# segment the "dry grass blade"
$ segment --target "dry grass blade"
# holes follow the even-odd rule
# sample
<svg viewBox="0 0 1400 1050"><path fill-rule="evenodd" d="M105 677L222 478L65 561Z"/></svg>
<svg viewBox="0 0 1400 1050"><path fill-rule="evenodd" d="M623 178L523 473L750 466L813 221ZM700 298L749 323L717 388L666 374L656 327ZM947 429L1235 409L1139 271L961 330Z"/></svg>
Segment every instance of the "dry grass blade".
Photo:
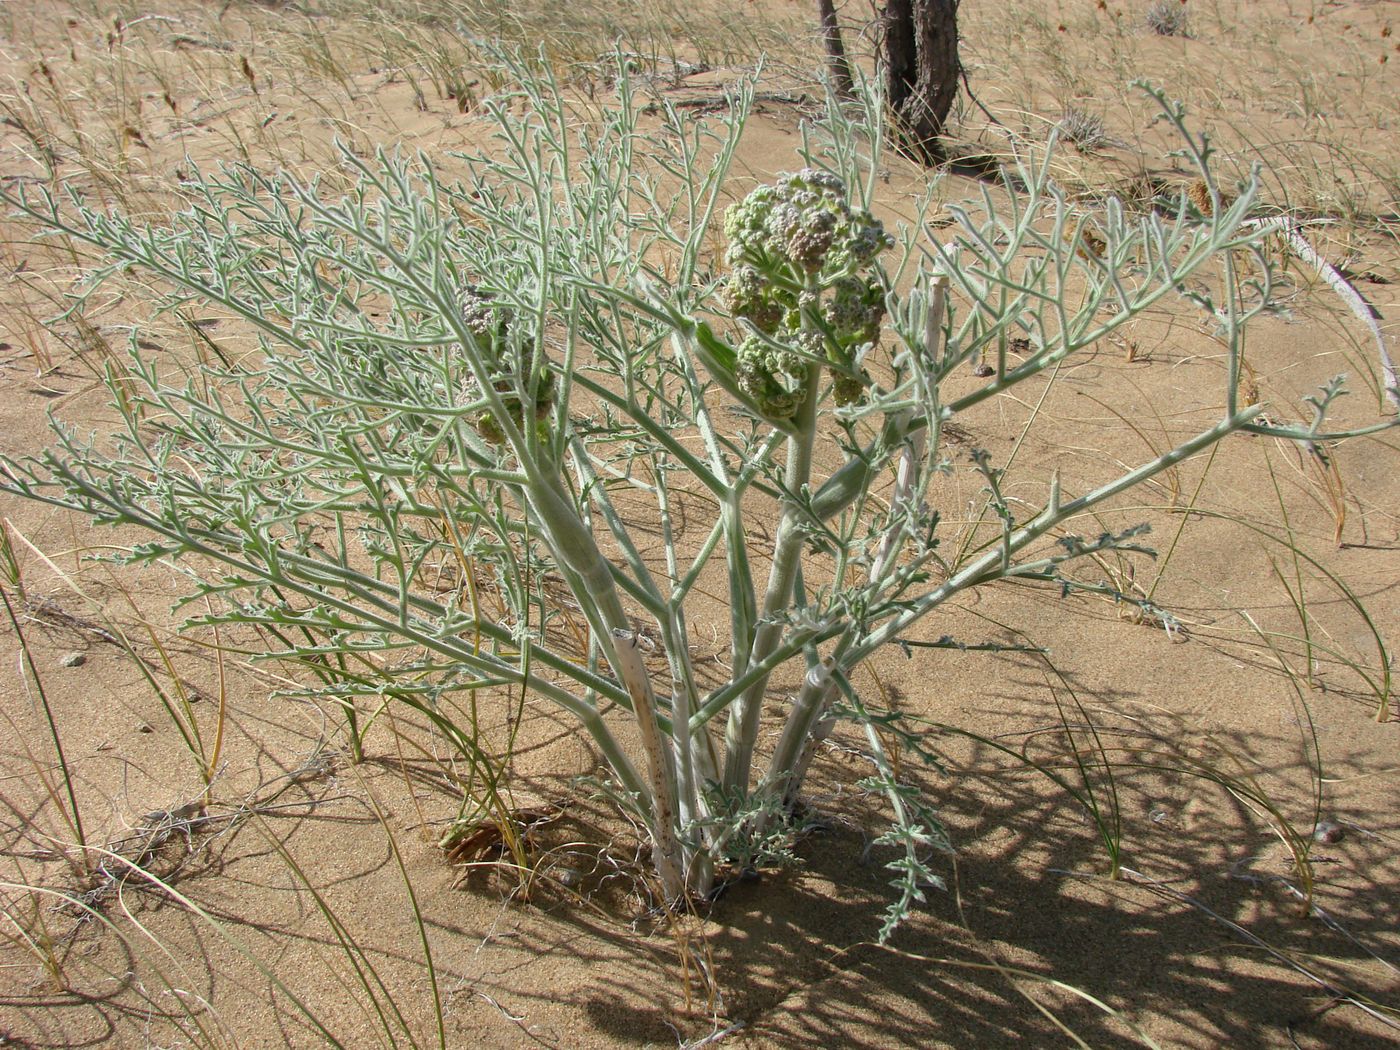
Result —
<svg viewBox="0 0 1400 1050"><path fill-rule="evenodd" d="M550 804L509 810L504 819L509 821L512 840L508 841L499 816L456 821L440 838L438 844L451 864L473 866L483 861L501 857L506 854L515 855L522 849L528 854L532 847L533 836L543 827L559 819L569 807L569 799Z"/></svg>

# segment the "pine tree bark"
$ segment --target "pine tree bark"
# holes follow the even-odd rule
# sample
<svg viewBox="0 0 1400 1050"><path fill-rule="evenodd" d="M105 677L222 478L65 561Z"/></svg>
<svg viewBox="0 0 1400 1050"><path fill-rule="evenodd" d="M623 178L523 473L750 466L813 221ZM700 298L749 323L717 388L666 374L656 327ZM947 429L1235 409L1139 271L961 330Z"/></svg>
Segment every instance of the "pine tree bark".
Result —
<svg viewBox="0 0 1400 1050"><path fill-rule="evenodd" d="M893 112L895 137L902 150L925 164L937 164L944 156L940 139L957 93L961 69L958 54L957 10L959 0L889 0L884 7L884 21L887 100Z"/></svg>
<svg viewBox="0 0 1400 1050"><path fill-rule="evenodd" d="M834 0L818 0L818 8L832 91L841 97L848 98L854 95L853 77L844 46L835 8Z"/></svg>

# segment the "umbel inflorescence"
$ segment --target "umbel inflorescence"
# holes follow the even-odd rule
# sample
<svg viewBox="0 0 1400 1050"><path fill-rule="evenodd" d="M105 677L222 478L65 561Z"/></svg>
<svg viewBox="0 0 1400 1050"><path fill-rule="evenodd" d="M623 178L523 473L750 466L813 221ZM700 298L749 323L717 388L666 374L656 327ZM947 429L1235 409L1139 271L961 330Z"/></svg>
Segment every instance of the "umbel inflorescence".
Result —
<svg viewBox="0 0 1400 1050"><path fill-rule="evenodd" d="M809 168L758 188L726 213L725 230L730 242L725 257L732 270L724 290L725 305L752 328L737 350L739 386L773 419L791 418L824 368L832 375L834 401L843 406L860 402L869 381L860 361L877 340L885 311L885 287L869 270L878 255L895 243L881 223L865 211L851 208L843 181L834 175Z"/></svg>

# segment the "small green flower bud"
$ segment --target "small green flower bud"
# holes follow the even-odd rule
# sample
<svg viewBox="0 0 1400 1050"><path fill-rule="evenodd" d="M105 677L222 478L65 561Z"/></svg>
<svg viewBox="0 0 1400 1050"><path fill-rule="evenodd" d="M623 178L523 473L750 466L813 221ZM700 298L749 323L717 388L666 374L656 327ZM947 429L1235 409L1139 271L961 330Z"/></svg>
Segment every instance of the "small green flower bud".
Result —
<svg viewBox="0 0 1400 1050"><path fill-rule="evenodd" d="M841 407L862 404L869 381L863 372L861 377L856 377L844 372L840 372L832 369L831 374L833 382L832 391L834 402Z"/></svg>
<svg viewBox="0 0 1400 1050"><path fill-rule="evenodd" d="M740 387L757 402L765 415L780 419L791 418L805 398L809 360L800 351L771 343L754 334L744 341L737 350L738 365L736 374Z"/></svg>
<svg viewBox="0 0 1400 1050"><path fill-rule="evenodd" d="M505 444L506 438L505 433L489 412L481 412L473 418L473 426L482 439L492 446L499 446Z"/></svg>
<svg viewBox="0 0 1400 1050"><path fill-rule="evenodd" d="M823 320L829 325L837 339L844 344L874 343L878 339L880 327L885 315L885 298L883 289L877 280L852 277L843 277L834 284L830 298L823 305Z"/></svg>
<svg viewBox="0 0 1400 1050"><path fill-rule="evenodd" d="M547 367L541 370L534 401L532 418L537 428L541 428L551 411L555 401L555 376ZM504 403L512 422L520 429L526 425L525 415L511 379L504 376L495 380L492 384ZM473 418L473 426L488 444L497 445L504 444L506 435L491 412L482 412ZM537 431L542 434L547 433L547 427Z"/></svg>
<svg viewBox="0 0 1400 1050"><path fill-rule="evenodd" d="M512 312L491 293L469 283L459 294L460 315L465 327L483 344L478 348L487 354L486 365L491 376L490 385L500 397L512 422L520 429L526 425L526 414L517 391L516 375L522 367L523 347L514 345L518 340L507 340L508 329L515 319ZM555 401L555 377L547 364L542 364L534 386L535 391L530 413L531 421L537 426L548 417ZM473 416L472 424L485 441L493 445L505 443L505 433L496 417L488 411ZM472 400L477 399L479 388L474 379L465 385L463 395Z"/></svg>
<svg viewBox="0 0 1400 1050"><path fill-rule="evenodd" d="M783 323L788 307L784 302L785 297L752 266L740 265L731 274L722 291L723 300L732 314L748 321L761 331L771 334Z"/></svg>

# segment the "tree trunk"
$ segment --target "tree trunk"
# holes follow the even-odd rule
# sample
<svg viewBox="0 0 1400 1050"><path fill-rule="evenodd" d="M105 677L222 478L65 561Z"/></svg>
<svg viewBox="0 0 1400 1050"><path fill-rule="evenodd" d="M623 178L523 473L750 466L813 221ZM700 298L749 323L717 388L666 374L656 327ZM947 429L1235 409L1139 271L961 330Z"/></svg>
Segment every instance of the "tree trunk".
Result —
<svg viewBox="0 0 1400 1050"><path fill-rule="evenodd" d="M845 50L833 0L818 0L818 7L831 85L834 92L845 99L854 96L853 77Z"/></svg>
<svg viewBox="0 0 1400 1050"><path fill-rule="evenodd" d="M904 152L926 164L938 163L944 155L939 141L957 93L960 71L956 17L959 0L889 0L884 9L885 59L887 66L887 99L893 111L897 141Z"/></svg>

